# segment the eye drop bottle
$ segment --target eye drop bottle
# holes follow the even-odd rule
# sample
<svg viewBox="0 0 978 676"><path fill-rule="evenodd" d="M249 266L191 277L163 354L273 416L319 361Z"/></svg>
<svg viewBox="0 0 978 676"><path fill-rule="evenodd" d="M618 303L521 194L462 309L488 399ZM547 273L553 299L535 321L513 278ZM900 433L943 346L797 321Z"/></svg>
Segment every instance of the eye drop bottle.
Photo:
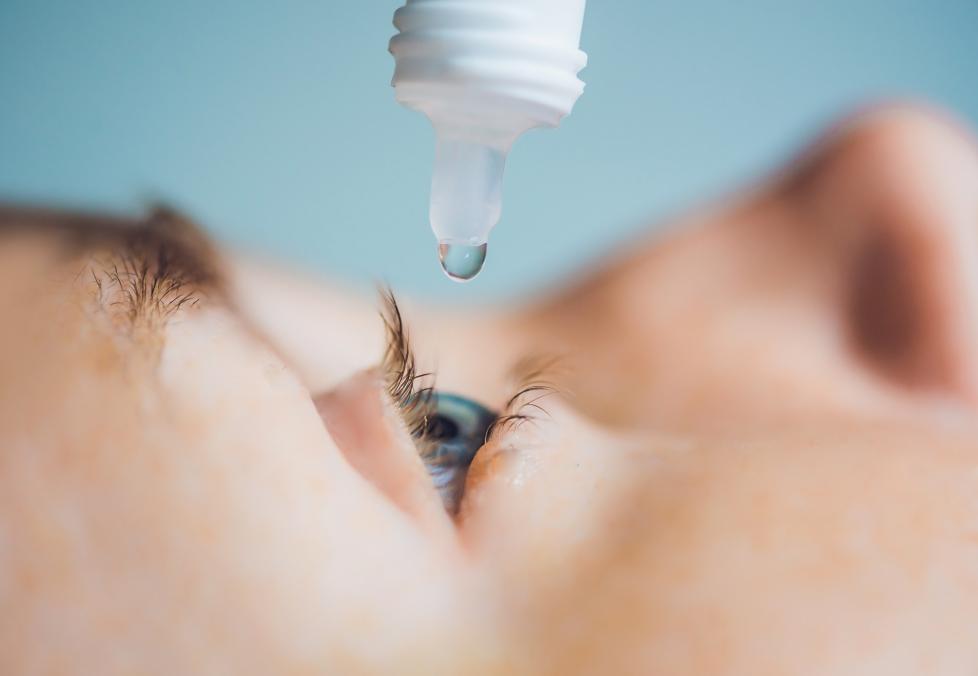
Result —
<svg viewBox="0 0 978 676"><path fill-rule="evenodd" d="M454 281L468 281L482 269L489 233L499 220L501 209L501 184L507 155L516 138L533 127L556 127L582 93L584 85L577 76L588 58L579 48L585 0L410 0L394 14L394 25L400 32L391 39L389 48L396 62L392 84L397 102L426 114L436 131L436 150L431 189L429 215L443 269Z"/></svg>

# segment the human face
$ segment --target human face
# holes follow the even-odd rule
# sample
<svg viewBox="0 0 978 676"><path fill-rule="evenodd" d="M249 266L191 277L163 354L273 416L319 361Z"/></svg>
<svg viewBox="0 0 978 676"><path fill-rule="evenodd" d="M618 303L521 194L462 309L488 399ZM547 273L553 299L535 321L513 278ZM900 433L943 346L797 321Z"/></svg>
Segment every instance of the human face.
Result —
<svg viewBox="0 0 978 676"><path fill-rule="evenodd" d="M166 211L137 223L8 210L0 265L0 583L0 670L4 673L339 673L974 674L978 666L978 304L978 155L968 134L938 113L903 107L876 111L840 125L791 168L757 189L682 219L666 235L635 242L575 284L518 306L465 311L401 305L419 371L437 364L436 387L520 417L495 427L472 461L457 514L446 512L390 389L408 359L383 359L385 342L405 339L385 331L372 303L278 268L221 255L193 227ZM545 381L555 391L533 390L507 405L515 390Z"/></svg>

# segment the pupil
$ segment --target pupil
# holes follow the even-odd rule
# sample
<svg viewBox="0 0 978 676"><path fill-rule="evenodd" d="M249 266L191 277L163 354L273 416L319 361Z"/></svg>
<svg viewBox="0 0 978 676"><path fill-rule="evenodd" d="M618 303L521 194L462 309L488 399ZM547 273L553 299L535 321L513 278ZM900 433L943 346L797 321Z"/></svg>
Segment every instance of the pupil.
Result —
<svg viewBox="0 0 978 676"><path fill-rule="evenodd" d="M445 441L456 437L459 431L458 426L452 419L442 415L438 414L429 418L425 436L429 438L440 441Z"/></svg>

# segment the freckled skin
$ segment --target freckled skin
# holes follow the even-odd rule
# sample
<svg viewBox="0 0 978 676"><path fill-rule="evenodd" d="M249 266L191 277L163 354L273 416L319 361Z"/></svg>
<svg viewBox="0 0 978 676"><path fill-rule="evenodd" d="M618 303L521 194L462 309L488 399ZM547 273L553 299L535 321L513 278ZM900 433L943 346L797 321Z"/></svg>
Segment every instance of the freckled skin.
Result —
<svg viewBox="0 0 978 676"><path fill-rule="evenodd" d="M561 393L543 401L549 415L496 436L475 457L454 529L443 514L395 420L385 411L377 365L384 333L373 303L279 269L242 260L227 260L236 312L206 301L170 320L159 354L100 319L82 275L89 261L58 256L51 238L23 234L0 245L0 370L0 673L471 674L975 674L978 668L978 286L978 154L969 134L937 112L899 106L867 113L836 128L792 168L746 195L689 216L664 235L631 243L574 284L520 305L462 312L401 303L423 371L437 364L439 386L499 408L513 392L509 369L526 354L559 354L561 366L549 376Z"/></svg>

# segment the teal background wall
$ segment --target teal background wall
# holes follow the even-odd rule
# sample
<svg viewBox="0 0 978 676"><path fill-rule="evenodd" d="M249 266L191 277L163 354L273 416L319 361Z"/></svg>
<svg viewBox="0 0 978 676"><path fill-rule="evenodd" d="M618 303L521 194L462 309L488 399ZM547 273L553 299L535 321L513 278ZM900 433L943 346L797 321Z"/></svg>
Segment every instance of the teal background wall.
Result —
<svg viewBox="0 0 978 676"><path fill-rule="evenodd" d="M729 190L773 168L822 126L868 98L925 96L978 125L978 0L668 1L646 0L589 0L582 45L589 54L585 94L558 131L532 131L516 144L506 171L503 219L492 237L486 270L474 283L460 288L441 276L426 215L434 136L424 116L399 108L388 85L394 64L386 49L398 0L239 2L218 1L0 0L0 199L32 200L98 208L135 209L149 199L164 198L193 214L221 238L243 247L273 254L360 284L386 278L399 290L457 299L520 293L568 274L632 231L701 199Z"/></svg>

